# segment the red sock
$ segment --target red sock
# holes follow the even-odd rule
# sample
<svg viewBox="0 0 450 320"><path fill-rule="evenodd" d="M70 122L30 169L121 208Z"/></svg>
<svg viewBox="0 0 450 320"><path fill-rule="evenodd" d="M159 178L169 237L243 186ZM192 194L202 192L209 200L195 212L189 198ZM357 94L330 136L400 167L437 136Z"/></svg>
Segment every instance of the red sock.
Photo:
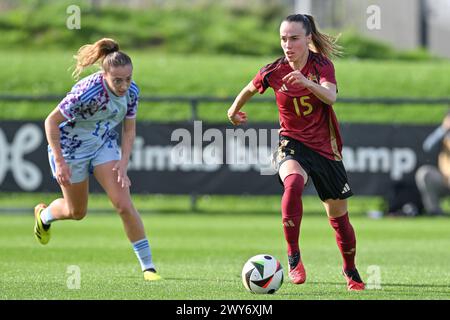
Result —
<svg viewBox="0 0 450 320"><path fill-rule="evenodd" d="M299 251L299 239L300 227L303 210L301 197L304 187L304 178L299 174L291 174L284 179L284 192L281 203L282 213L283 228L288 247L288 254L291 255Z"/></svg>
<svg viewBox="0 0 450 320"><path fill-rule="evenodd" d="M329 218L330 223L336 232L336 241L344 261L343 267L345 271L355 269L356 240L354 229L350 223L348 213L340 217L334 218Z"/></svg>

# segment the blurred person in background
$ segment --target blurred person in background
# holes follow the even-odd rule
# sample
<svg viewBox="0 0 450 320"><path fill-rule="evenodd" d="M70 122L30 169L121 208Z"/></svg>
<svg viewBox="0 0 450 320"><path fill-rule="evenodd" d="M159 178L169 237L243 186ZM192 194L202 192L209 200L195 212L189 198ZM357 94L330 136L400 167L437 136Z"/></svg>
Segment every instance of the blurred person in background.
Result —
<svg viewBox="0 0 450 320"><path fill-rule="evenodd" d="M130 57L119 49L118 43L112 39L104 38L92 44L82 46L75 57L77 61L76 69L73 74L77 81L83 69L97 63L101 64L101 70L80 80L45 120L45 129L48 142L49 160L52 172L62 191L63 197L53 201L48 207L44 204L38 204L35 208L35 222L34 231L36 239L42 244L47 244L50 239L51 226L54 221L67 219L82 220L87 212L89 185L89 175L93 174L108 196L122 220L128 238L140 263L145 280L153 281L161 279L153 264L150 246L145 234L143 222L132 202L130 194L131 182L127 174L127 168L136 132L136 117L139 93L136 83L132 81L133 65ZM113 128L122 123L121 149L118 145L118 134Z"/></svg>
<svg viewBox="0 0 450 320"><path fill-rule="evenodd" d="M425 210L428 215L436 216L440 216L445 214L440 204L441 199L446 196L450 196L450 110L444 118L440 126L437 127L424 141L423 146L423 150L428 153L438 153L438 157L437 166L433 165L422 165L416 172L415 178L417 186L420 192Z"/></svg>
<svg viewBox="0 0 450 320"><path fill-rule="evenodd" d="M279 112L280 128L279 146L276 159L280 181L284 187L281 205L283 228L287 245L289 268L289 276L294 284L303 284L306 280L306 274L299 246L300 227L303 213L302 195L306 182L311 178L328 215L329 221L335 232L337 244L343 259L343 267L342 272L346 280L348 290L364 290L365 286L355 265L356 237L348 216L347 200L352 194L342 160L342 143L337 119L332 107L337 97L337 85L334 68L330 58L341 54L334 38L319 31L311 15L294 14L283 20L280 27L280 40L284 56L263 67L239 94L226 114L232 124L237 125L247 122L247 116L245 112L240 111L246 102L257 92L261 94L270 87L274 90Z"/></svg>

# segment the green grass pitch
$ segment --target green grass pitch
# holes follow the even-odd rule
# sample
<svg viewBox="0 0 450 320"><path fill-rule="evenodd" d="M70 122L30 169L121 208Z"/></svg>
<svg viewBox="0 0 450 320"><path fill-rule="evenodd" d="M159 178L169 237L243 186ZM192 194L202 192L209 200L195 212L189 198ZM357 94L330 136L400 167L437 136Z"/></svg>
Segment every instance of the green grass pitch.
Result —
<svg viewBox="0 0 450 320"><path fill-rule="evenodd" d="M142 214L158 271L166 280L149 284L143 281L137 260L125 235L119 217L113 214L92 213L83 221L60 221L53 224L51 242L46 246L39 245L33 237L33 214L25 215L4 214L0 216L0 299L142 299L201 300L262 299L266 300L347 299L450 299L450 232L450 218L383 219L372 220L358 214L352 218L358 241L357 261L359 270L366 283L374 285L379 284L381 288L359 292L347 292L344 280L340 274L341 260L334 238L334 233L324 215L305 213L301 232L301 247L308 278L304 285L293 285L287 280L275 295L256 295L246 292L241 281L241 269L248 258L259 253L268 253L278 258L286 271L287 261L280 217L275 213L242 213L219 214L212 212L190 213L166 213ZM73 281L75 274L71 266L76 266L80 273L79 289Z"/></svg>

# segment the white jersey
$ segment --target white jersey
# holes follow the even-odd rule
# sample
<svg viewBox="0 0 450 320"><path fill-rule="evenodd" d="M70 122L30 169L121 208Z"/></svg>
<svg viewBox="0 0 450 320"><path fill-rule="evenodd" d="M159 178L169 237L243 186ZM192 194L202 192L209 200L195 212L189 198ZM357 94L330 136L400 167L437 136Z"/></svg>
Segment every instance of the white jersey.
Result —
<svg viewBox="0 0 450 320"><path fill-rule="evenodd" d="M60 138L63 157L67 160L74 159L85 159L89 158L97 152L103 145L108 144L112 145L112 142L117 142L118 135L114 128L123 121L124 118L135 118L137 110L139 91L137 85L133 82L125 95L121 97L117 96L109 90L101 72L97 72L77 82L72 89L60 103L58 106L61 112L67 120L60 124Z"/></svg>

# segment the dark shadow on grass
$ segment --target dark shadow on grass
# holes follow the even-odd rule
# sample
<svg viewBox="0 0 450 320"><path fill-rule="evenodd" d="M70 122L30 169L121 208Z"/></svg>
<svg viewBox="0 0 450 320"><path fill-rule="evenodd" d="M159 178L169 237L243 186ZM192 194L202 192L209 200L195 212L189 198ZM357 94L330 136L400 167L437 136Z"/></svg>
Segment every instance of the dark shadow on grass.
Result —
<svg viewBox="0 0 450 320"><path fill-rule="evenodd" d="M429 284L413 284L407 283L409 284L397 283L382 283L381 285L382 289L384 287L401 287L422 288L445 288L450 290L450 285ZM317 281L307 282L310 284L331 285L341 285L346 283L344 282L327 282ZM377 291L375 290L370 290L373 291Z"/></svg>
<svg viewBox="0 0 450 320"><path fill-rule="evenodd" d="M173 277L169 277L163 276L163 281L186 281L205 282L236 282L236 279L211 279L193 278ZM135 276L128 275L130 276L125 276L125 278L137 280ZM145 282L147 283L161 283L163 282L155 281L157 282L151 281ZM139 281L142 279L138 279Z"/></svg>
<svg viewBox="0 0 450 320"><path fill-rule="evenodd" d="M445 288L449 290L450 293L450 285L429 284L411 284L393 283L383 283L382 286L391 287L402 287L421 288Z"/></svg>
<svg viewBox="0 0 450 320"><path fill-rule="evenodd" d="M192 278L188 278L170 277L163 277L165 281L166 280L184 281L188 281L205 282L236 282L236 280L230 279L210 279Z"/></svg>
<svg viewBox="0 0 450 320"><path fill-rule="evenodd" d="M433 290L433 294L450 296L450 285L426 284L415 284L389 283L385 283L381 285L381 289L370 289L366 288L362 293L374 294L378 294L386 296L390 296L394 295L395 297L408 296L421 296L419 292L423 293L422 289L428 288ZM345 283L337 282L328 282L315 281L311 282L308 282L308 284L343 286L345 289ZM419 291L415 292L406 292L400 289L401 287L410 288L415 288ZM398 288L400 290L389 291L383 290L386 289L392 290L394 288ZM447 290L434 290L437 288L449 289ZM308 293L308 295L318 295L313 293Z"/></svg>
<svg viewBox="0 0 450 320"><path fill-rule="evenodd" d="M345 287L345 281L341 282L334 282L318 281L307 281L308 284L326 285L344 285Z"/></svg>

